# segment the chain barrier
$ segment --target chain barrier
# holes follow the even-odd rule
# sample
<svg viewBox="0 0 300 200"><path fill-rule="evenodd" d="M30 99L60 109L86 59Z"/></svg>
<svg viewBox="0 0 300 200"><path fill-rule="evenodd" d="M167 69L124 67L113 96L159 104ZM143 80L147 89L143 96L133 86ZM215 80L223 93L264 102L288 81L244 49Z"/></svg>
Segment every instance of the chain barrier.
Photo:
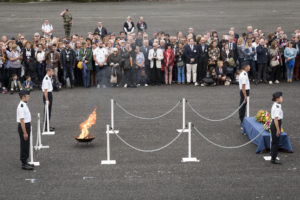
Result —
<svg viewBox="0 0 300 200"><path fill-rule="evenodd" d="M178 101L177 104L168 111L163 114L162 115L150 118L138 116L132 113L127 110L122 106L116 102L115 102L117 106L127 114L135 118L143 120L153 120L161 118L169 114L173 111L180 105L181 101Z"/></svg>
<svg viewBox="0 0 300 200"><path fill-rule="evenodd" d="M115 134L117 137L118 138L126 145L131 148L137 151L138 151L146 153L151 153L159 151L164 149L171 145L173 143L182 135L183 131L182 131L180 132L179 132L177 136L170 141L170 142L163 146L159 148L151 150L147 150L141 149L132 145L127 142L118 134L117 133Z"/></svg>
<svg viewBox="0 0 300 200"><path fill-rule="evenodd" d="M202 115L194 109L192 105L188 102L187 103L187 104L194 113L201 118L205 120L213 122L217 122L224 121L230 118L236 114L241 108L245 103L244 101L233 113L232 113L226 117L225 118L217 119L211 119L206 117Z"/></svg>
<svg viewBox="0 0 300 200"><path fill-rule="evenodd" d="M235 149L243 147L251 143L256 140L256 139L262 135L265 130L264 128L262 132L261 132L255 137L246 143L241 145L235 146L225 146L217 144L210 140L205 136L194 126L195 127L193 127L196 132L208 142L211 143L211 144L221 148L228 149Z"/></svg>

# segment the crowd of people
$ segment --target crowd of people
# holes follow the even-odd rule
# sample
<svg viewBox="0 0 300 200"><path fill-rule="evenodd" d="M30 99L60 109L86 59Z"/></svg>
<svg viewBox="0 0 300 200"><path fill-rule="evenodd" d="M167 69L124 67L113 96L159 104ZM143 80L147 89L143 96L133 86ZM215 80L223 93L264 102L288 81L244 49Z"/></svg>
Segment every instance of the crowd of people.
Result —
<svg viewBox="0 0 300 200"><path fill-rule="evenodd" d="M58 90L63 87L71 88L76 87L95 87L99 88L114 87L133 87L153 85L190 84L197 86L229 85L237 83L241 67L246 61L251 67L249 75L254 84L278 84L285 79L289 84L294 80L299 80L300 56L300 30L296 30L291 36L287 36L280 26L272 33L265 33L261 30L248 26L246 31L239 35L232 26L227 34L221 35L215 30L201 34L194 33L194 29L190 27L187 32L179 32L173 36L163 32L155 32L150 36L147 30L147 24L141 16L135 24L128 16L120 33L109 32L100 21L94 31L90 32L85 36L74 34L70 36L73 18L67 9L61 15L64 19L65 37L56 37L54 28L46 18L41 28L41 33L35 33L32 40L19 33L16 37L9 38L2 35L0 43L0 89L2 93L8 92L12 93L22 90L32 90L40 87L47 68L54 68L54 73L52 80L54 89Z"/></svg>

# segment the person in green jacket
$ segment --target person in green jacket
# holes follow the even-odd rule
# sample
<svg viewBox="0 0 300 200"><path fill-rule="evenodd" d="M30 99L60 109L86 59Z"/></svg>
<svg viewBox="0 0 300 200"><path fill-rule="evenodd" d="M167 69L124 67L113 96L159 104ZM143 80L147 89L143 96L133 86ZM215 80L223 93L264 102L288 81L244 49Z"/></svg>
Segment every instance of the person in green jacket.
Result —
<svg viewBox="0 0 300 200"><path fill-rule="evenodd" d="M88 43L84 42L82 43L82 47L79 52L79 61L83 62L82 63L82 68L83 84L85 88L89 87L90 83L90 73L93 68L92 64L92 60L93 56L92 53L92 49L89 47L87 47L87 44Z"/></svg>

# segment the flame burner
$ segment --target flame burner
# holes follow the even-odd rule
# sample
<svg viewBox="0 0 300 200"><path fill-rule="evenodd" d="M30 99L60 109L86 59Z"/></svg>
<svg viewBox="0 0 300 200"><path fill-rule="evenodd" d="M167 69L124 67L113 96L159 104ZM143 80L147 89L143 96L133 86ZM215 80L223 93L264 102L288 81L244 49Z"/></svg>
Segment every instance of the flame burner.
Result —
<svg viewBox="0 0 300 200"><path fill-rule="evenodd" d="M80 143L91 143L95 138L96 137L91 137L87 136L89 137L83 138L75 137L76 140Z"/></svg>

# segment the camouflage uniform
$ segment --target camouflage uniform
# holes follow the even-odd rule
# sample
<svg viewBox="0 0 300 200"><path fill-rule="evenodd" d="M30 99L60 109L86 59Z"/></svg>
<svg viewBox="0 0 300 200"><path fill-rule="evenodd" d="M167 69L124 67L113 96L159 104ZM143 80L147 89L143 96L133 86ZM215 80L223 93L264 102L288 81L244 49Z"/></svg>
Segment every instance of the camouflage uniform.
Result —
<svg viewBox="0 0 300 200"><path fill-rule="evenodd" d="M70 13L66 14L66 13L62 15L64 16L62 16L64 20L64 24L65 36L67 39L70 39L70 34L72 25L71 20L72 22L72 15Z"/></svg>

